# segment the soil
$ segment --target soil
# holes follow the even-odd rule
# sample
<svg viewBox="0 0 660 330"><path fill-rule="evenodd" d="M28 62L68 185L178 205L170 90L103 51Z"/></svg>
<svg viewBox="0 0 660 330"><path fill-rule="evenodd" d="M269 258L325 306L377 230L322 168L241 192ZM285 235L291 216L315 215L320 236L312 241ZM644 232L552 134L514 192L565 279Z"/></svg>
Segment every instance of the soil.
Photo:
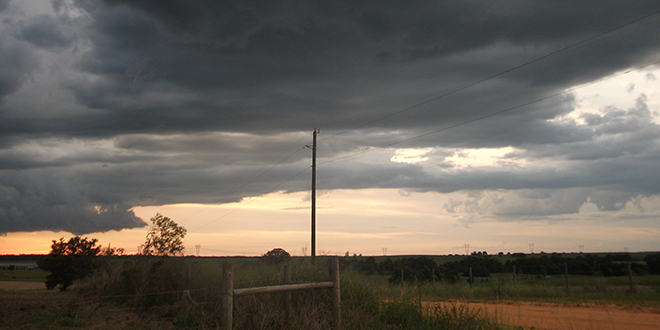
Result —
<svg viewBox="0 0 660 330"><path fill-rule="evenodd" d="M0 281L0 290L34 290L45 289L45 284L42 282L34 282L12 281Z"/></svg>
<svg viewBox="0 0 660 330"><path fill-rule="evenodd" d="M43 282L0 282L0 329L37 329L41 330L56 329L174 329L171 322L157 317L152 313L142 313L130 308L105 302L97 298L84 298L73 293L45 290ZM627 307L594 305L586 306L573 306L520 302L479 302L449 301L433 302L429 301L424 304L429 307L441 305L468 304L470 309L480 309L486 311L501 323L516 327L521 325L526 329L533 327L538 330L555 329L641 329L660 329L660 308Z"/></svg>
<svg viewBox="0 0 660 330"><path fill-rule="evenodd" d="M41 330L62 329L174 329L172 323L158 318L152 314L138 312L133 309L105 302L97 298L86 298L70 292L60 292L56 290L46 290L44 283L32 282L6 282L0 281L0 329L36 329ZM39 284L37 289L34 289L34 283Z"/></svg>
<svg viewBox="0 0 660 330"><path fill-rule="evenodd" d="M533 327L538 330L561 329L633 329L640 330L660 328L660 308L629 307L596 305L578 306L521 302L468 302L470 308L485 310L497 319L500 323L512 326L522 326L526 329ZM466 302L427 302L427 306L461 304Z"/></svg>

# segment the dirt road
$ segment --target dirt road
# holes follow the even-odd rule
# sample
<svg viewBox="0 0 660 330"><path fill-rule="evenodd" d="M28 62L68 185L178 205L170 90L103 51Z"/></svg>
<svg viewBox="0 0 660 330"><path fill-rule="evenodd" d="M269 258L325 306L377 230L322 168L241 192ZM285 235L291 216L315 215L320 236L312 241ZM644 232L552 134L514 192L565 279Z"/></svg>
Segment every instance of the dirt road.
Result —
<svg viewBox="0 0 660 330"><path fill-rule="evenodd" d="M633 329L637 330L654 329L660 329L660 308L630 308L615 306L572 306L519 302L470 302L468 307L481 309L496 317L501 323L515 326L534 327L539 330L560 329L584 330L595 329ZM428 302L429 306L441 304L454 304L458 302Z"/></svg>

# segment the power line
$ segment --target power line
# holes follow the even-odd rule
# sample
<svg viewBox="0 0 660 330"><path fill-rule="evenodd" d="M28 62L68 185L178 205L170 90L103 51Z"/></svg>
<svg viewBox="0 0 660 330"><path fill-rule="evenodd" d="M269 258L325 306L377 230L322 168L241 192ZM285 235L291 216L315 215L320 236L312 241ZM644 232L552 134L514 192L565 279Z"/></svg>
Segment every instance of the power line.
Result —
<svg viewBox="0 0 660 330"><path fill-rule="evenodd" d="M396 145L428 136L455 128L512 111L537 103L562 95L605 81L651 66L658 64L660 60L636 68L627 70L619 74L611 76L601 79L576 87L569 89L540 98L515 106L478 117L441 128L408 138L380 146L376 146L369 149L344 156L335 158L320 163L317 165L322 165L357 156L363 154L390 147Z"/></svg>
<svg viewBox="0 0 660 330"><path fill-rule="evenodd" d="M480 84L556 55L585 45L613 32L623 29L660 13L660 10L636 19L577 42L524 63L479 80L463 85L452 90L432 97L424 101L348 129L318 140L321 141L327 140L346 133L375 123L380 121L412 110ZM504 113L566 93L567 91L566 91L497 112L489 114L470 120L412 137L404 140L382 146L376 148L380 149L385 148L430 135ZM219 199L222 200L228 196L242 189L248 185L269 172L275 167L279 165L305 148L301 147L289 155L270 167L264 172L260 173L264 166L254 173L259 173L243 184L231 190ZM333 159L319 164L320 165L352 157L361 154L373 151L375 149L370 149L365 151ZM210 205L181 221L185 221L193 217L210 208ZM278 158L292 147L289 147L274 159ZM308 133L295 142L298 143L310 133Z"/></svg>
<svg viewBox="0 0 660 330"><path fill-rule="evenodd" d="M252 198L247 202L238 207L219 217L189 232L195 232L198 230L218 221L235 212L241 209L254 201L258 199L258 197L253 197L255 198ZM292 180L296 177L300 175L310 169L309 166L301 171L292 176L286 180L281 182L277 185L268 191L276 191L279 187L288 182Z"/></svg>
<svg viewBox="0 0 660 330"><path fill-rule="evenodd" d="M348 132L353 131L391 117L410 111L419 107L454 94L472 87L517 70L532 64L572 49L581 47L598 39L604 36L632 25L660 13L660 11L657 11L600 33L544 55L524 63L479 80L466 84L444 93L434 96L424 101L367 122L334 134L319 140L319 142L330 139Z"/></svg>
<svg viewBox="0 0 660 330"><path fill-rule="evenodd" d="M265 168L265 165L255 172L260 174L254 176L254 177L243 184L234 188L222 196L220 197L219 201L221 201L228 196L242 189L248 185L269 172L274 168L282 163L292 157L301 150L302 150L306 147L303 146L293 152L270 167L262 173L259 173ZM284 151L277 156L272 159L275 160L288 151L295 145L299 143L303 139L311 133L306 133L299 139L293 144ZM180 223L184 222L210 208L210 205L180 221ZM271 160L269 163L273 161Z"/></svg>

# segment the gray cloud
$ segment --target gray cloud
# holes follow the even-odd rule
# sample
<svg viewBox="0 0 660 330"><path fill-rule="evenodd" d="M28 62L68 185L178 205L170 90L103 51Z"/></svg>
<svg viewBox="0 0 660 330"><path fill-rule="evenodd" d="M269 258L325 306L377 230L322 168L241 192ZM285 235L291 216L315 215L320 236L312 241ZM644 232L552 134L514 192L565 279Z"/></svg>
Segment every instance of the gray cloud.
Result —
<svg viewBox="0 0 660 330"><path fill-rule="evenodd" d="M23 26L18 34L19 39L25 40L39 47L50 48L60 48L68 46L73 40L73 36L63 28L57 19L49 15L44 14L32 18Z"/></svg>
<svg viewBox="0 0 660 330"><path fill-rule="evenodd" d="M216 1L97 1L52 1L53 12L12 19L5 15L8 2L0 1L4 33L0 38L0 186L5 197L0 205L0 231L63 230L80 233L128 228L144 225L129 209L134 206L176 203L225 203L268 193L275 189L291 192L308 190L308 177L294 175L309 168L309 130L321 126L319 188L328 189L392 188L404 191L473 192L474 196L447 204L446 209L513 218L575 213L588 201L602 210L617 210L640 196L657 195L660 181L654 170L658 161L658 126L644 94L631 109L608 108L576 118L565 116L575 110L577 101L572 93L558 94L573 86L658 60L660 22L651 18L541 60L533 60L659 10L660 5L651 1L605 1L596 8L587 0L561 4L532 1L505 2L421 1L375 5L367 2L251 1L220 3ZM446 160L459 148L498 148L515 147L501 162L527 161L526 165L459 168ZM434 148L427 162L412 164L391 163L393 148ZM535 62L464 90L440 97L452 90L529 62ZM499 110L505 113L465 125L459 125ZM342 158L371 149L377 150L354 157ZM417 105L398 115L386 115Z"/></svg>
<svg viewBox="0 0 660 330"><path fill-rule="evenodd" d="M5 10L9 7L11 0L0 0L0 12L4 11Z"/></svg>
<svg viewBox="0 0 660 330"><path fill-rule="evenodd" d="M67 171L50 171L35 170L18 173L5 171L0 175L0 190L2 194L0 201L0 233L43 230L66 231L76 234L140 227L147 225L135 216L129 206L118 203L103 203L108 201L94 198L93 188L80 185L77 178Z"/></svg>
<svg viewBox="0 0 660 330"><path fill-rule="evenodd" d="M27 45L6 35L0 35L0 103L2 98L18 90L29 77L31 72L39 66L39 59Z"/></svg>

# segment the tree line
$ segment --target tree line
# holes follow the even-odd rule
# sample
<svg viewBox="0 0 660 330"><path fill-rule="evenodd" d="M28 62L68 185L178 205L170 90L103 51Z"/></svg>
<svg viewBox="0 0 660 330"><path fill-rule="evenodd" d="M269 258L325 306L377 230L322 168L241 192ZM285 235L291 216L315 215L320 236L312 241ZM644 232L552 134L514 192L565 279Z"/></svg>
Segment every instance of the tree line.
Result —
<svg viewBox="0 0 660 330"><path fill-rule="evenodd" d="M522 253L513 255L513 259L502 263L498 257L485 254L467 256L460 260L447 262L439 264L429 257L424 256L416 257L404 257L393 260L389 257L377 263L376 257L350 257L342 259L343 267L350 267L368 274L390 274L390 283L425 281L444 281L450 283L456 283L461 276L468 277L471 269L473 277L487 277L495 273L512 273L515 267L516 274L526 274L539 276L564 275L567 267L569 275L606 276L623 276L628 274L628 263L630 263L633 274L637 275L660 274L660 253L651 254L640 260L634 260L630 254L607 254L603 256L589 254L567 257L556 253L530 257Z"/></svg>
<svg viewBox="0 0 660 330"><path fill-rule="evenodd" d="M120 248L116 248L97 246L98 239L76 236L67 240L63 238L53 240L49 254L41 258L37 262L38 267L51 273L46 277L46 286L49 290L59 286L60 291L64 291L76 281L90 276L93 272L106 264L108 258L102 258L123 254L124 250ZM152 225L147 234L145 242L140 248L139 254L146 255L164 256L177 255L184 251L183 239L188 232L171 219L158 213L150 219Z"/></svg>

